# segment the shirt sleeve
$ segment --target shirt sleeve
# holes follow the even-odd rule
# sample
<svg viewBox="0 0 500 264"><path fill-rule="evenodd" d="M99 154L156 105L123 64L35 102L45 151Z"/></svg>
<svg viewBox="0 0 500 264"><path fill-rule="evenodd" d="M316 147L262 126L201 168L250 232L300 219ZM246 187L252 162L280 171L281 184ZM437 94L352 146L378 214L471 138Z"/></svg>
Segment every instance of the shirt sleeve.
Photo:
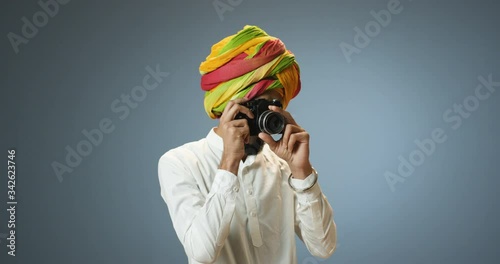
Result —
<svg viewBox="0 0 500 264"><path fill-rule="evenodd" d="M162 197L166 203L174 228L179 239L183 245L187 255L198 262L205 263L212 263L217 257L229 233L230 224L235 211L235 200L236 194L239 190L239 182L237 178L233 173L223 170L217 170L208 195L204 195L200 190L190 170L175 157L166 154L159 160L158 171Z"/></svg>
<svg viewBox="0 0 500 264"><path fill-rule="evenodd" d="M295 192L296 197L295 206L296 221L295 226L295 231L298 236L305 244L310 253L316 257L327 258L331 256L335 250L337 237L336 230L336 226L333 217L333 210L326 197L322 192L318 182L314 186L305 192ZM318 175L311 174L305 180L292 179L293 185L297 188L304 189L310 186L310 185Z"/></svg>

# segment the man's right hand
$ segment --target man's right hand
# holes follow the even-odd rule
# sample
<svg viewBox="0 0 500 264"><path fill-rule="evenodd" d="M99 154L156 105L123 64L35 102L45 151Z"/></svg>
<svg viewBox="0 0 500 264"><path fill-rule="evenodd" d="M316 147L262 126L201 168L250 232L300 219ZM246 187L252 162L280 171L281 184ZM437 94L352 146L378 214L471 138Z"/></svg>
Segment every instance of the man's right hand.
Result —
<svg viewBox="0 0 500 264"><path fill-rule="evenodd" d="M242 113L250 118L254 118L253 113L246 107L241 104L249 100L245 98L240 98L228 102L220 118L219 125L216 132L223 138L223 154L219 168L225 170L229 171L236 175L237 175L240 160L245 156L245 151L244 144L249 142L250 135L248 123L246 119L234 119L238 113Z"/></svg>

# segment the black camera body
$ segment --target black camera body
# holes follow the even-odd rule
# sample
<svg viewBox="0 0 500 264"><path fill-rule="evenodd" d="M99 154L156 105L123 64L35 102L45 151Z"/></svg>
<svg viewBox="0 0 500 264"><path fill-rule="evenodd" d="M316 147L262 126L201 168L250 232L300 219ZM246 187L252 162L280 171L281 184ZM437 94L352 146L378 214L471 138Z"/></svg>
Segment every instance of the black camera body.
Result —
<svg viewBox="0 0 500 264"><path fill-rule="evenodd" d="M282 105L280 101L276 99L269 101L265 99L259 99L255 100L251 100L244 103L242 105L248 108L253 113L254 117L253 119L248 118L244 113L238 113L234 119L247 119L250 131L250 136L257 136L260 132L264 132L271 135L276 134L282 133L285 127L286 123L284 116L282 114L273 111L268 108L271 105L282 107Z"/></svg>

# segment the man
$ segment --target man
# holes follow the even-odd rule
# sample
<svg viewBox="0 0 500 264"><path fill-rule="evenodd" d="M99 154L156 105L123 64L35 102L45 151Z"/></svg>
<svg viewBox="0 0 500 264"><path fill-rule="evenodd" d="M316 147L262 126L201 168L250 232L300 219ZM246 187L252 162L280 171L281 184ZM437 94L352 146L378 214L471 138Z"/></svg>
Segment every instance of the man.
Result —
<svg viewBox="0 0 500 264"><path fill-rule="evenodd" d="M303 241L312 255L325 258L333 254L336 244L336 230L332 209L317 182L318 174L311 165L309 158L309 134L297 124L289 112L285 110L288 102L300 92L299 68L293 55L279 39L272 37L256 26L245 26L243 30L222 40L212 47L212 52L200 66L202 77L201 86L205 91L205 108L210 117L219 119L218 126L210 130L206 137L198 141L188 143L167 152L159 160L159 178L162 196L166 203L177 235L184 248L190 263L297 263L296 255L295 234ZM282 107L270 105L268 109L283 116L286 125L281 138L276 141L269 134L262 132L251 136L250 127L256 114L247 107L247 103L258 99L281 101ZM246 118L236 118L243 113Z"/></svg>

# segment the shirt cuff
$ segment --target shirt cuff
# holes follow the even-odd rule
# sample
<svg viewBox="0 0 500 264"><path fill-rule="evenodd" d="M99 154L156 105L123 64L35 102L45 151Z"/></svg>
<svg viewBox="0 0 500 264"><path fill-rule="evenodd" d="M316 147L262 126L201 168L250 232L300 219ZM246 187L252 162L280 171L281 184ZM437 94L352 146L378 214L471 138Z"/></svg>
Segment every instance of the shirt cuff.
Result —
<svg viewBox="0 0 500 264"><path fill-rule="evenodd" d="M239 192L239 184L238 177L237 177L232 173L228 171L220 169L218 169L214 178L214 180L211 187L211 192L216 193L218 193L224 195L228 195Z"/></svg>
<svg viewBox="0 0 500 264"><path fill-rule="evenodd" d="M294 178L292 176L291 183L295 188L302 190L309 188L313 184L315 179L314 178L316 177L313 172L304 179L300 179Z"/></svg>
<svg viewBox="0 0 500 264"><path fill-rule="evenodd" d="M292 178L291 183L295 188L303 190L309 188L311 188L306 191L302 192L296 192L297 199L300 204L308 204L319 199L321 195L321 190L319 186L319 182L314 178L319 176L313 169L313 172L304 179L303 180Z"/></svg>

